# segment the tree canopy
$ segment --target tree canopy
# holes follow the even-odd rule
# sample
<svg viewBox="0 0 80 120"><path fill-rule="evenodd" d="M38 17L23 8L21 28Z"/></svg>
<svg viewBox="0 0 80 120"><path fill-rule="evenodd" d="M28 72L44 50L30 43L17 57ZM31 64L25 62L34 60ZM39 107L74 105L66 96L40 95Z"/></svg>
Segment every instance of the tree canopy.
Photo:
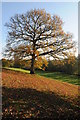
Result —
<svg viewBox="0 0 80 120"><path fill-rule="evenodd" d="M66 57L74 50L75 50L75 42L72 41L72 35L68 33L65 33L62 27L63 27L63 23L60 17L56 15L53 15L53 16L48 13L43 9L36 9L28 11L24 14L17 14L14 16L10 18L10 22L8 23L6 23L6 25L8 28L7 46L6 51L7 55L11 58L19 57L17 58L22 59L30 60L31 66L31 73L34 73L34 68L37 67L41 68L43 63L45 66L47 66L47 59L51 59L49 58L51 57L56 60Z"/></svg>

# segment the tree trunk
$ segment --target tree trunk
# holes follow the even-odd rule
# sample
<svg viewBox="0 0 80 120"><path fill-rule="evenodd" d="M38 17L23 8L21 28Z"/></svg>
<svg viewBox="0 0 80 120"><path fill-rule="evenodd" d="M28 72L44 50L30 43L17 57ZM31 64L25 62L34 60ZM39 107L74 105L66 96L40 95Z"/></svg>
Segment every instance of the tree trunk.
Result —
<svg viewBox="0 0 80 120"><path fill-rule="evenodd" d="M34 74L35 73L34 70L34 66L35 58L35 54L34 56L33 54L32 59L31 65L30 74Z"/></svg>

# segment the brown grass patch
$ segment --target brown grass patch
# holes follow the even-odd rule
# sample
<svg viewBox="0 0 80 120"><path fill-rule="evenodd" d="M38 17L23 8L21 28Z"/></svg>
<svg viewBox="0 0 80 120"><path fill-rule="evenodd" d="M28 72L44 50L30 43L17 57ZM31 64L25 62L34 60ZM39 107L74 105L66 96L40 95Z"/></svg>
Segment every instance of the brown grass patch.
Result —
<svg viewBox="0 0 80 120"><path fill-rule="evenodd" d="M57 93L65 96L76 97L78 96L80 91L79 86L74 85L67 83L59 81L53 80L40 76L36 75L32 75L19 72L16 72L8 70L3 70L2 75L2 82L3 86L6 86L10 88L30 88L35 89L39 91L48 91L55 92Z"/></svg>

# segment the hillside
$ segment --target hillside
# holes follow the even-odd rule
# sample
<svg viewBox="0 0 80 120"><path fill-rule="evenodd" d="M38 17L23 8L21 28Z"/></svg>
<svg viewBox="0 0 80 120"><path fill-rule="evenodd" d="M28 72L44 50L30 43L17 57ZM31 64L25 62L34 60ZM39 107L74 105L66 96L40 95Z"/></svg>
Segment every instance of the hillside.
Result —
<svg viewBox="0 0 80 120"><path fill-rule="evenodd" d="M3 97L3 116L4 118L11 117L26 118L30 118L32 117L37 118L41 117L41 118L45 117L60 118L63 116L64 118L75 117L73 118L78 118L78 114L79 110L77 106L78 106L78 100L79 100L78 96L79 91L78 86L67 83L62 82L53 80L37 75L32 75L24 73L7 70L3 69L2 74L2 79L3 93L2 91Z"/></svg>

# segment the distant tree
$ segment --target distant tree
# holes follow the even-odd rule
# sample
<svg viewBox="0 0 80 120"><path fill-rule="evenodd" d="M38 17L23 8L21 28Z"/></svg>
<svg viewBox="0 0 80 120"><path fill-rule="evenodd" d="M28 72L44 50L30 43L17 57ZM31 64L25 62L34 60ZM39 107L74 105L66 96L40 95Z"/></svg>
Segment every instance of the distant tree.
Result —
<svg viewBox="0 0 80 120"><path fill-rule="evenodd" d="M20 67L23 69L30 70L30 61L22 60L20 60Z"/></svg>
<svg viewBox="0 0 80 120"><path fill-rule="evenodd" d="M70 74L75 74L75 72L77 69L76 61L76 57L72 55L70 55L66 60L65 58L63 62L64 62L63 68L63 72Z"/></svg>
<svg viewBox="0 0 80 120"><path fill-rule="evenodd" d="M47 65L47 59L49 59L51 57L56 60L67 56L72 50L75 46L75 44L76 43L72 42L72 35L64 32L62 28L63 23L60 17L59 17L55 15L52 16L44 10L39 9L35 9L28 12L24 14L16 14L13 18L12 16L9 23L6 23L6 26L9 28L8 33L7 47L6 52L9 57L13 58L15 54L20 59L22 59L31 60L30 65L31 63L30 73L33 74L34 74L34 70L35 66L41 68L44 63L46 67Z"/></svg>
<svg viewBox="0 0 80 120"><path fill-rule="evenodd" d="M54 60L48 61L48 65L46 69L48 71L57 72L61 72L69 74L76 74L77 76L78 72L78 62L76 57L74 56L76 55L71 55L66 58L61 60L55 60L57 61Z"/></svg>
<svg viewBox="0 0 80 120"><path fill-rule="evenodd" d="M9 61L7 59L3 58L2 61L2 66L5 67L9 67Z"/></svg>

